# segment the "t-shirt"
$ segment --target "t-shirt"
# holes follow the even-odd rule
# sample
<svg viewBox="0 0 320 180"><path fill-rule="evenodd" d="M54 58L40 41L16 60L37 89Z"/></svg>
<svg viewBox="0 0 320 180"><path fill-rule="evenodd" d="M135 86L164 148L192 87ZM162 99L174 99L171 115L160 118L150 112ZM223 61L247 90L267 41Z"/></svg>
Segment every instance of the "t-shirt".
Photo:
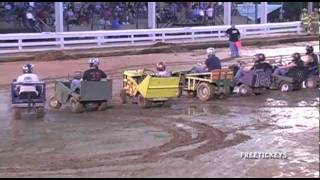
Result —
<svg viewBox="0 0 320 180"><path fill-rule="evenodd" d="M313 67L318 66L318 58L316 54L312 53L313 54L309 54L309 57L310 55L313 60L313 62L308 63L307 66L309 67Z"/></svg>
<svg viewBox="0 0 320 180"><path fill-rule="evenodd" d="M170 77L171 75L171 73L167 71L160 71L156 73L157 76L164 77Z"/></svg>
<svg viewBox="0 0 320 180"><path fill-rule="evenodd" d="M262 70L272 69L272 66L268 63L257 63L259 64L255 64L252 68L251 70L256 69L264 69Z"/></svg>
<svg viewBox="0 0 320 180"><path fill-rule="evenodd" d="M17 82L20 83L35 83L39 82L39 78L36 74L30 73L26 73L28 74L23 74L18 77ZM16 87L20 87L19 95L20 94L23 92L34 92L38 94L39 94L36 89L36 86L23 85L19 85Z"/></svg>
<svg viewBox="0 0 320 180"><path fill-rule="evenodd" d="M83 80L92 81L99 81L104 78L107 78L107 76L102 70L98 69L90 69L86 71L85 71L83 75Z"/></svg>
<svg viewBox="0 0 320 180"><path fill-rule="evenodd" d="M229 36L229 41L235 42L239 40L240 34L239 30L235 28L230 28L226 30L226 32Z"/></svg>
<svg viewBox="0 0 320 180"><path fill-rule="evenodd" d="M221 65L220 60L219 58L215 56L213 56L209 57L205 62L206 66L209 68L208 69L209 72L215 69L221 69Z"/></svg>

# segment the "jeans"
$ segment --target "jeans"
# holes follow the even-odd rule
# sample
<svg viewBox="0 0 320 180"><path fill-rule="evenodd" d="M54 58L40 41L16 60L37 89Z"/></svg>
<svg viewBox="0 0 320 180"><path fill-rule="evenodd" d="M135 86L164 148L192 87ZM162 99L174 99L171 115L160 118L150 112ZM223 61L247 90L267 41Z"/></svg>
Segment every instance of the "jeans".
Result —
<svg viewBox="0 0 320 180"><path fill-rule="evenodd" d="M277 68L273 73L273 75L285 75L289 70L290 69L282 68Z"/></svg>
<svg viewBox="0 0 320 180"><path fill-rule="evenodd" d="M229 41L229 47L231 52L231 56L234 57L239 57L239 52L238 47L237 47L235 42Z"/></svg>
<svg viewBox="0 0 320 180"><path fill-rule="evenodd" d="M80 90L81 82L81 81L77 79L73 79L71 83L70 88L73 92L77 90L77 89Z"/></svg>
<svg viewBox="0 0 320 180"><path fill-rule="evenodd" d="M254 76L254 71L251 70L247 71L243 70L243 68L240 68L236 74L234 78L234 85L235 87L238 83L242 82L240 83L246 83L244 84L250 85L252 84L253 74Z"/></svg>

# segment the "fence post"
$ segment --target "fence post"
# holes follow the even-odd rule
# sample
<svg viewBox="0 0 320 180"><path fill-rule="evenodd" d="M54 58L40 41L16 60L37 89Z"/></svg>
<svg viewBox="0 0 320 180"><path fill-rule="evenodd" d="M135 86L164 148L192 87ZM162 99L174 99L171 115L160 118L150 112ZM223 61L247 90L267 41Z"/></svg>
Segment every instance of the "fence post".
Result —
<svg viewBox="0 0 320 180"><path fill-rule="evenodd" d="M153 38L153 42L157 41L156 40L156 33L154 33L152 34Z"/></svg>
<svg viewBox="0 0 320 180"><path fill-rule="evenodd" d="M165 33L162 33L162 42L165 42Z"/></svg>
<svg viewBox="0 0 320 180"><path fill-rule="evenodd" d="M22 44L23 46L22 42L22 39L18 39L18 50L22 50Z"/></svg>
<svg viewBox="0 0 320 180"><path fill-rule="evenodd" d="M131 34L131 44L134 44L134 34Z"/></svg>
<svg viewBox="0 0 320 180"><path fill-rule="evenodd" d="M191 34L192 41L193 40L194 41L195 40L194 33L193 31Z"/></svg>
<svg viewBox="0 0 320 180"><path fill-rule="evenodd" d="M60 38L60 46L63 50L64 46L64 37L62 35Z"/></svg>
<svg viewBox="0 0 320 180"><path fill-rule="evenodd" d="M297 34L301 34L301 21L299 24L298 23L296 28L297 30Z"/></svg>
<svg viewBox="0 0 320 180"><path fill-rule="evenodd" d="M246 28L243 28L242 31L243 37L246 37L247 36L246 31L247 33Z"/></svg>
<svg viewBox="0 0 320 180"><path fill-rule="evenodd" d="M102 42L101 43L102 38L103 37L99 36L97 38L97 45L100 46L101 46Z"/></svg>

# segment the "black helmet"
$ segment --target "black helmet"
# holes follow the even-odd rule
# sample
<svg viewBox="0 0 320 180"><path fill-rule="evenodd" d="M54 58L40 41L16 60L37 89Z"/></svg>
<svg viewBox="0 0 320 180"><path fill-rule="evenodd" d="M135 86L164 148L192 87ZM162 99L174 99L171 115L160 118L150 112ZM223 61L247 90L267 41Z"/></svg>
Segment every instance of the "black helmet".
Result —
<svg viewBox="0 0 320 180"><path fill-rule="evenodd" d="M23 73L33 73L33 67L35 67L31 64L27 64L23 66Z"/></svg>
<svg viewBox="0 0 320 180"><path fill-rule="evenodd" d="M306 45L306 54L309 54L314 52L313 46L308 45L307 47Z"/></svg>
<svg viewBox="0 0 320 180"><path fill-rule="evenodd" d="M293 60L291 61L295 61L295 62L301 59L301 57L300 53L294 53L292 54Z"/></svg>
<svg viewBox="0 0 320 180"><path fill-rule="evenodd" d="M257 57L256 58L255 62L260 62L265 61L266 58L264 54L263 53L259 53L253 56Z"/></svg>

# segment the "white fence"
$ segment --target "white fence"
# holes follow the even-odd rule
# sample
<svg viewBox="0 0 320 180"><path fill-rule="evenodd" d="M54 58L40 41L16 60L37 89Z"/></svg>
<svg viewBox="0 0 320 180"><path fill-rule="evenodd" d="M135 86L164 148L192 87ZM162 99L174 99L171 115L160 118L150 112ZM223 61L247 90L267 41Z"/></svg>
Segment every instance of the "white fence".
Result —
<svg viewBox="0 0 320 180"><path fill-rule="evenodd" d="M50 32L36 33L2 34L0 34L0 53L28 52L54 50L77 49L83 49L105 47L127 46L140 45L149 45L159 41L162 42L189 42L206 41L225 40L225 30L231 26L203 26L201 27L167 28L159 29L147 29L129 30L95 31L73 32L54 33ZM237 26L241 33L242 38L258 36L264 37L266 36L292 33L299 34L301 30L301 25L300 20L296 22L260 24L238 25Z"/></svg>

